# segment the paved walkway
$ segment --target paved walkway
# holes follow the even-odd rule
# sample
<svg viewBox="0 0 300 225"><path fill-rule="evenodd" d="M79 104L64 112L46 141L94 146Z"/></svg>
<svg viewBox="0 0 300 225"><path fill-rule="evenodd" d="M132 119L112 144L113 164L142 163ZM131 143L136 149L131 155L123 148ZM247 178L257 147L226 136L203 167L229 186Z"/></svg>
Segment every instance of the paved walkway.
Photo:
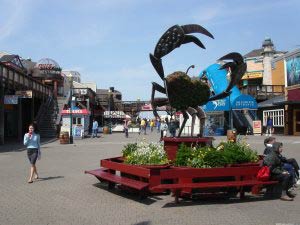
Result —
<svg viewBox="0 0 300 225"><path fill-rule="evenodd" d="M37 164L41 179L31 184L27 183L29 164L26 156L26 152L19 148L15 149L17 145L0 146L0 225L42 225L46 224L77 225L90 225L101 224L105 225L130 224L149 225L160 224L164 225L171 224L208 224L212 225L227 224L255 225L262 224L266 225L287 224L300 224L299 208L300 204L300 196L292 202L283 202L279 200L263 200L247 196L245 200L226 200L222 199L189 201L181 202L178 206L173 203L174 198L169 195L154 196L140 202L137 197L122 192L118 190L108 191L105 185L98 183L97 179L84 173L85 170L98 168L100 159L119 155L124 144L145 138L150 141L158 141L158 134L154 133L149 135L130 134L130 138L126 139L123 134L106 135L99 138L79 140L75 141L73 145L61 145L56 141L43 144L42 149L42 160ZM284 149L286 156L295 157L300 162L300 137L289 137L281 136L277 138L284 143ZM263 137L250 136L247 141L254 148L261 152L263 148ZM217 137L215 143L225 139L225 137Z"/></svg>

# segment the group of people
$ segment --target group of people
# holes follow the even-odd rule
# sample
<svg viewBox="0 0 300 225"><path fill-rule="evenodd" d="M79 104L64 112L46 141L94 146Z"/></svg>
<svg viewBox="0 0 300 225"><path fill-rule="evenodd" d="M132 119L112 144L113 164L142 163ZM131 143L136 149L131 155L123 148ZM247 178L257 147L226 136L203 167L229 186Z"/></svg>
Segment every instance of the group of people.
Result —
<svg viewBox="0 0 300 225"><path fill-rule="evenodd" d="M275 137L267 137L264 142L265 146L264 155L264 159L263 161L264 165L269 167L271 179L277 180L281 183L282 187L282 193L280 199L286 201L293 201L296 195L296 188L300 185L299 174L299 166L297 162L294 158L287 158L282 155L283 149L283 143L276 141Z"/></svg>

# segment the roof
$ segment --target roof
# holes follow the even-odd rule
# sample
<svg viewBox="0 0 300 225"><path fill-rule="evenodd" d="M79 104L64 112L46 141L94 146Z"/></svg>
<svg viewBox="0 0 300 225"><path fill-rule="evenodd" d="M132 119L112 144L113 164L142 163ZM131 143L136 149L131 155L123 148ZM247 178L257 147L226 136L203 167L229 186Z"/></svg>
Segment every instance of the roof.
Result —
<svg viewBox="0 0 300 225"><path fill-rule="evenodd" d="M97 89L96 92L97 95L107 95L109 90L110 89ZM114 93L120 93L121 95L121 92L120 91L114 90Z"/></svg>
<svg viewBox="0 0 300 225"><path fill-rule="evenodd" d="M244 58L250 58L260 56L262 56L263 48L259 48L261 49L255 49L251 51L245 55L244 54Z"/></svg>
<svg viewBox="0 0 300 225"><path fill-rule="evenodd" d="M277 106L278 108L278 103L285 101L285 96L283 95L279 96L277 96L275 97L262 102L258 103L258 108L262 108L273 107Z"/></svg>

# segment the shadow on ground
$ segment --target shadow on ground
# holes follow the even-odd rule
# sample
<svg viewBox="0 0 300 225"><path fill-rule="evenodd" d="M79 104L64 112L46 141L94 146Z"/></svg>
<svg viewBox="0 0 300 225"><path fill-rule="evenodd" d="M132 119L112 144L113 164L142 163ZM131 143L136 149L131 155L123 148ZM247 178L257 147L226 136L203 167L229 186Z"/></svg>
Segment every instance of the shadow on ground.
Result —
<svg viewBox="0 0 300 225"><path fill-rule="evenodd" d="M145 197L147 198L140 198L138 192L130 189L123 189L121 185L119 185L112 189L109 189L107 183L97 183L92 185L94 186L119 196L121 197L135 201L136 201L145 205L150 205L154 203L159 200L161 200L163 199L156 195L152 195Z"/></svg>
<svg viewBox="0 0 300 225"><path fill-rule="evenodd" d="M21 143L15 140L8 140L5 144L0 146L0 153L7 152L18 152L26 150L26 146L23 145L23 143ZM42 139L41 141L41 145L43 148L43 145L57 141L57 138L50 138L52 139L46 138L48 139ZM45 146L44 148L46 148Z"/></svg>

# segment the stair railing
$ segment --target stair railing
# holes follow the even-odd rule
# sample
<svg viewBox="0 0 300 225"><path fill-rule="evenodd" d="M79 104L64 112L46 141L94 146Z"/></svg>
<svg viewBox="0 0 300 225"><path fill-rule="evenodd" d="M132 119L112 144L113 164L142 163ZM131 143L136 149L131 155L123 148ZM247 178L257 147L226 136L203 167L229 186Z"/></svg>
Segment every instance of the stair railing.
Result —
<svg viewBox="0 0 300 225"><path fill-rule="evenodd" d="M61 112L64 106L65 105L69 103L71 99L70 100L70 96L71 92L69 91L67 96L65 97L65 101L63 103L61 108L58 108L57 116L56 120L56 124L57 126L60 125L61 119L62 117Z"/></svg>
<svg viewBox="0 0 300 225"><path fill-rule="evenodd" d="M34 119L34 121L38 126L41 122L41 118L42 120L43 116L48 109L51 105L53 102L53 96L51 95L49 96L48 97L47 101L43 103L40 107L37 115Z"/></svg>

